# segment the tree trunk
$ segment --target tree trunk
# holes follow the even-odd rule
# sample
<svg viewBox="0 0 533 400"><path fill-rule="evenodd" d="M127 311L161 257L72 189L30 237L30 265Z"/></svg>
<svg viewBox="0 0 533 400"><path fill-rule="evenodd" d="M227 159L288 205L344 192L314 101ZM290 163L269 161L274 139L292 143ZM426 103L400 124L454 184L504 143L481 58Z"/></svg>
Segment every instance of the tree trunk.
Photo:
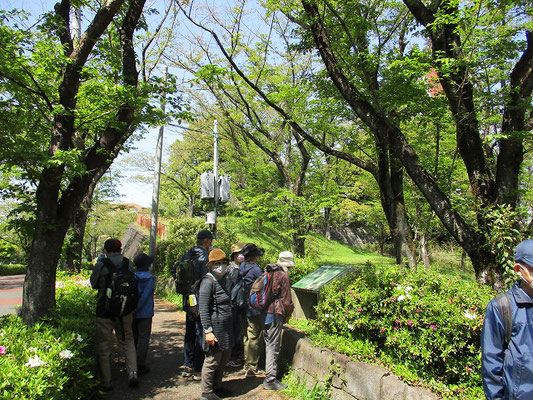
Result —
<svg viewBox="0 0 533 400"><path fill-rule="evenodd" d="M295 232L297 233L293 233L293 240L294 250L295 254L302 258L305 256L305 233L301 232Z"/></svg>
<svg viewBox="0 0 533 400"><path fill-rule="evenodd" d="M420 254L424 264L425 269L429 269L430 267L430 260L427 248L427 239L425 234L423 233L420 238Z"/></svg>
<svg viewBox="0 0 533 400"><path fill-rule="evenodd" d="M331 240L331 233L330 216L331 208L325 208L324 211L324 219L325 223L324 228L324 233L325 237L327 240Z"/></svg>

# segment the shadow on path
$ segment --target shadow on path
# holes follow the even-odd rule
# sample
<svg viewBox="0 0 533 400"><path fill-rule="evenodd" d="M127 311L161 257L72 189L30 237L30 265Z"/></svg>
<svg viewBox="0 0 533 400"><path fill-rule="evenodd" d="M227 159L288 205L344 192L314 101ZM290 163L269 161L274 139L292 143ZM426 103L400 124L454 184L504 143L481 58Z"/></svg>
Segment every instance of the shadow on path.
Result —
<svg viewBox="0 0 533 400"><path fill-rule="evenodd" d="M179 368L183 362L183 340L185 325L185 315L170 303L156 299L155 311L148 360L151 372L139 377L139 388L128 388L124 360L115 349L112 356L113 391L103 396L104 400L143 400L147 399L166 400L200 400L201 394L200 382L187 380L181 377ZM277 392L262 390L262 378L246 378L237 370L231 369L224 378L224 387L232 391L235 395L230 399L278 400L282 398Z"/></svg>

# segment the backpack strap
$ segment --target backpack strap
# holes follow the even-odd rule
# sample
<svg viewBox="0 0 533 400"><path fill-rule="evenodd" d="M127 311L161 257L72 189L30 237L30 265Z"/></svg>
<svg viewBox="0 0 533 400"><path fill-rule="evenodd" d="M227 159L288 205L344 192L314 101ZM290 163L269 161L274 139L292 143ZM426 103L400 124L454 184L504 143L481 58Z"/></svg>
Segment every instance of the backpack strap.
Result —
<svg viewBox="0 0 533 400"><path fill-rule="evenodd" d="M504 344L506 349L508 346L511 338L512 330L512 311L510 301L506 293L503 293L496 297L495 299L504 324L505 330L505 340Z"/></svg>

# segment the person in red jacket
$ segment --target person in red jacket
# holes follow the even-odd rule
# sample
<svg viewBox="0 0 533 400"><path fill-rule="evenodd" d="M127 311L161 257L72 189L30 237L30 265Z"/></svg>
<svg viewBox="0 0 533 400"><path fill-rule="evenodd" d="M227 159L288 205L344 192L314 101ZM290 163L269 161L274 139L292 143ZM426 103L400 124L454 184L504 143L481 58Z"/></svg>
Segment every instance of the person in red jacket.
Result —
<svg viewBox="0 0 533 400"><path fill-rule="evenodd" d="M277 379L278 366L277 362L281 346L281 336L283 323L289 319L294 309L294 305L292 301L290 283L288 272L288 268L294 266L294 258L291 252L286 251L281 253L277 263L267 265L266 270L272 273L272 293L274 293L275 300L269 306L265 318L263 330L266 357L265 364L265 378L263 384L264 389L269 390L282 390L288 386Z"/></svg>

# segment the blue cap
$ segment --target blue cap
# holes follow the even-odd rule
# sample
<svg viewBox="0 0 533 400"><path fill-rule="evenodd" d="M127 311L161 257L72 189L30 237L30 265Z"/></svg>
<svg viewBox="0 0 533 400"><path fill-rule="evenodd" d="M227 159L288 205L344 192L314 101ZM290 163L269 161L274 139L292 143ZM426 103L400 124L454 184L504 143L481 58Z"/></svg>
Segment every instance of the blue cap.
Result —
<svg viewBox="0 0 533 400"><path fill-rule="evenodd" d="M533 266L533 240L529 239L522 242L516 247L515 252L515 261L519 262L523 262L529 266Z"/></svg>

